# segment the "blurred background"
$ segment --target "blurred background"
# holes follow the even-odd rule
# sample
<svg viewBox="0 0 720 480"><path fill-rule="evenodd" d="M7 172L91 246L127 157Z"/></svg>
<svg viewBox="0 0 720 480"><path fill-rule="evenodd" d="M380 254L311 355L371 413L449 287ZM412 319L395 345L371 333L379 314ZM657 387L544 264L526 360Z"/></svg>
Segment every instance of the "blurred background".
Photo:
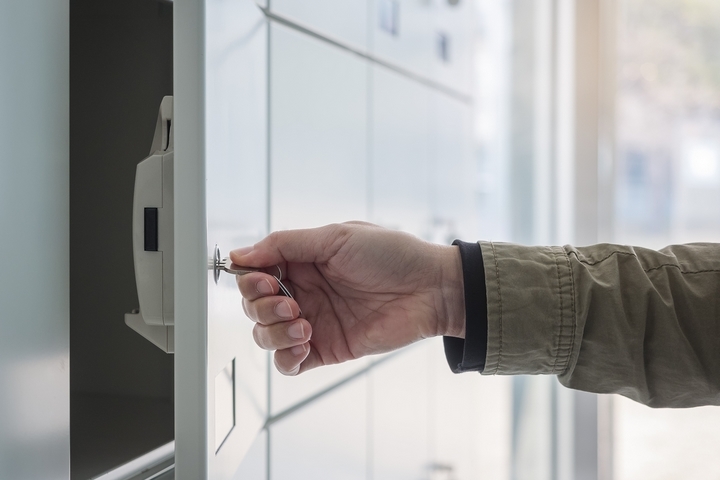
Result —
<svg viewBox="0 0 720 480"><path fill-rule="evenodd" d="M475 0L477 18L475 41L475 160L478 166L477 195L482 238L536 244L612 242L658 248L674 243L716 241L720 240L720 3L712 0L608 0L581 2L558 0ZM495 395L512 398L503 415L485 427L510 440L502 464L484 478L541 479L715 479L720 477L720 461L713 447L720 443L720 411L709 407L686 410L653 410L618 396L598 396L566 391L552 378L515 378L509 383L494 384Z"/></svg>

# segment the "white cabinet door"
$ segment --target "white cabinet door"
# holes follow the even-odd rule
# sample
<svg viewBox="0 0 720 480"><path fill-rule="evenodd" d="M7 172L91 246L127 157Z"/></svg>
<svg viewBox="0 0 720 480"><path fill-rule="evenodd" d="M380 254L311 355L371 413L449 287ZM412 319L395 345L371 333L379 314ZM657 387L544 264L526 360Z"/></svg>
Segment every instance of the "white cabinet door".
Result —
<svg viewBox="0 0 720 480"><path fill-rule="evenodd" d="M305 0L301 1L295 0L272 0L270 7L272 12L292 22L313 30L325 36L342 42L363 51L367 50L367 39L368 33L367 28L368 0Z"/></svg>
<svg viewBox="0 0 720 480"><path fill-rule="evenodd" d="M256 242L267 233L267 23L261 10L250 0L227 1L221 0L177 0L174 7L175 205L175 291L176 305L175 334L176 478L224 480L236 477L247 450L254 444L266 419L267 403L267 355L255 346L251 336L252 322L244 316L234 277L223 273L216 285L207 264L216 243L225 255L230 249Z"/></svg>

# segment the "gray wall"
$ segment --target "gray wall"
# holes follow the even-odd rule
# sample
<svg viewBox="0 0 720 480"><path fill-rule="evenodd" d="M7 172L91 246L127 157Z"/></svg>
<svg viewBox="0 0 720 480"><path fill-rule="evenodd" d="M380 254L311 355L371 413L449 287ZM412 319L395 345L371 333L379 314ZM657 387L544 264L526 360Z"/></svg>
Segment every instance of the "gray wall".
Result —
<svg viewBox="0 0 720 480"><path fill-rule="evenodd" d="M67 479L69 468L68 231L68 0L25 0L21 2L0 1L0 478L17 480L34 479Z"/></svg>

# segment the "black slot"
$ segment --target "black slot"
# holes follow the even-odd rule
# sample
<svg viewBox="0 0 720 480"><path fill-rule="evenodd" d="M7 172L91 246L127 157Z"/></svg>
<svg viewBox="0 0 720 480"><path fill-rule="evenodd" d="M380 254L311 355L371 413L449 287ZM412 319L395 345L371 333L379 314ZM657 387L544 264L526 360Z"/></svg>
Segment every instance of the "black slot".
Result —
<svg viewBox="0 0 720 480"><path fill-rule="evenodd" d="M146 207L144 210L144 251L158 251L158 208L150 207Z"/></svg>

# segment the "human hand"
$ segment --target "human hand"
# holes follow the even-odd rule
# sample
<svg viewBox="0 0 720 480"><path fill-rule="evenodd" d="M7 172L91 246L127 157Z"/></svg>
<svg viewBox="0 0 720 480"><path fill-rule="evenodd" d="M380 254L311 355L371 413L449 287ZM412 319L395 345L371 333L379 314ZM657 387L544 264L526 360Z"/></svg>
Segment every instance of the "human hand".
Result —
<svg viewBox="0 0 720 480"><path fill-rule="evenodd" d="M231 251L230 257L234 264L258 268L280 265L283 275L283 282L293 294L294 299L278 296L279 286L274 276L259 272L238 276L237 281L247 315L256 322L253 332L256 343L262 348L275 351L275 367L283 374L294 375L319 366L339 363L369 355L392 351L422 339L440 335L464 337L465 316L462 268L458 247L442 246L425 242L411 235L360 222L349 222L311 229L274 232L254 246Z"/></svg>

